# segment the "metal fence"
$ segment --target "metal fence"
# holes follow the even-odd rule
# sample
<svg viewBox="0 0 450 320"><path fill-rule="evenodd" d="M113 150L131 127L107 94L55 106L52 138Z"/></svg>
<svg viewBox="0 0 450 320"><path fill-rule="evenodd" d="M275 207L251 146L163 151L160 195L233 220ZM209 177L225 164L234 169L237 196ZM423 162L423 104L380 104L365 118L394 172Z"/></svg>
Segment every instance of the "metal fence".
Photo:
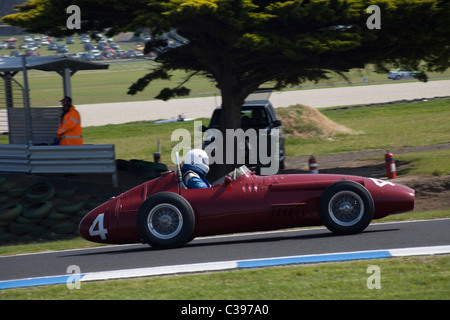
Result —
<svg viewBox="0 0 450 320"><path fill-rule="evenodd" d="M15 80L10 74L1 74L2 82L0 86L0 134L9 134L9 144L51 144L56 134L61 111L60 108L50 107L34 108L30 108L29 111L25 108L25 90L22 85Z"/></svg>
<svg viewBox="0 0 450 320"><path fill-rule="evenodd" d="M6 73L1 75L2 82L0 86L0 133L4 134L9 132L8 113L7 111L9 106L10 107L16 106L22 109L24 105L23 88L10 74Z"/></svg>

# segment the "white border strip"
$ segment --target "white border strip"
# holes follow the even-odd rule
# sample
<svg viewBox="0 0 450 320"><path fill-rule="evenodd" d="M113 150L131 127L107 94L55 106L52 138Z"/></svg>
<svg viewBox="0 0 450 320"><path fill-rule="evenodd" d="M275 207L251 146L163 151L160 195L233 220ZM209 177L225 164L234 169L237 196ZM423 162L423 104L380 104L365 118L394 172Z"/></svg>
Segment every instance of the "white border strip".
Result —
<svg viewBox="0 0 450 320"><path fill-rule="evenodd" d="M413 256L422 255L427 255L446 254L450 253L450 245L445 245L441 246L431 246L421 247L409 248L391 249L389 250L392 256L395 257Z"/></svg>
<svg viewBox="0 0 450 320"><path fill-rule="evenodd" d="M180 273L191 273L211 271L219 271L232 269L236 269L238 265L236 261L226 261L224 262L217 262L205 263L189 264L168 266L154 267L131 269L115 270L111 271L87 273L79 280L83 282L88 281L92 281L138 277L157 276L168 275ZM1 282L0 287L1 289Z"/></svg>

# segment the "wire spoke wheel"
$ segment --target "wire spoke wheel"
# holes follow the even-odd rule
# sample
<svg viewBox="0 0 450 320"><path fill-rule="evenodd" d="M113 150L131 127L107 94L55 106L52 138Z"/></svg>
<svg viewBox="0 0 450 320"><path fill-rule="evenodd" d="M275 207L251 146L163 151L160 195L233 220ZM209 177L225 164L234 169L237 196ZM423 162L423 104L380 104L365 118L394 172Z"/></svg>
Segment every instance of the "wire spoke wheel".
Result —
<svg viewBox="0 0 450 320"><path fill-rule="evenodd" d="M163 203L154 207L150 212L147 222L149 230L155 237L162 239L167 239L171 238L175 236L179 233L182 228L183 224L183 218L181 213L179 209L173 205L167 203Z"/></svg>
<svg viewBox="0 0 450 320"><path fill-rule="evenodd" d="M333 221L339 225L344 226L350 226L358 222L362 218L364 211L364 204L360 196L358 196L355 192L349 191L341 191L333 196L329 203L329 208L330 216Z"/></svg>
<svg viewBox="0 0 450 320"><path fill-rule="evenodd" d="M328 186L321 196L319 203L319 215L324 225L331 231L337 234L353 234L361 232L367 227L373 218L374 210L374 203L371 195L364 186L356 182L347 180L343 180Z"/></svg>
<svg viewBox="0 0 450 320"><path fill-rule="evenodd" d="M193 234L195 225L195 216L192 208L188 201L180 195L170 192L160 192L151 196L142 203L137 216L137 225L139 233L143 242L148 244L155 249L167 249L181 246L194 238Z"/></svg>

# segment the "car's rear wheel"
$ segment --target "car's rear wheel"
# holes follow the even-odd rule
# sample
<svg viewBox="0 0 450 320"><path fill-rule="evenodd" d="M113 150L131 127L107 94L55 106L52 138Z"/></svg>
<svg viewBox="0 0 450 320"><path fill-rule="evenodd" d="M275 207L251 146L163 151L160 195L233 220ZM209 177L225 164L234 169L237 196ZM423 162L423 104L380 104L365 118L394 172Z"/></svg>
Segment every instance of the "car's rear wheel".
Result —
<svg viewBox="0 0 450 320"><path fill-rule="evenodd" d="M147 243L154 248L161 249L177 247L187 243L192 237L195 224L195 217L192 208L187 200L178 194L167 192L161 192L149 197L141 206L138 213L137 222L137 226L143 242Z"/></svg>
<svg viewBox="0 0 450 320"><path fill-rule="evenodd" d="M373 217L374 211L374 203L372 197L365 187L360 184L353 181L339 181L329 186L323 193L319 202L319 214L322 221L327 228L331 231L338 234L353 234L361 232L369 225Z"/></svg>

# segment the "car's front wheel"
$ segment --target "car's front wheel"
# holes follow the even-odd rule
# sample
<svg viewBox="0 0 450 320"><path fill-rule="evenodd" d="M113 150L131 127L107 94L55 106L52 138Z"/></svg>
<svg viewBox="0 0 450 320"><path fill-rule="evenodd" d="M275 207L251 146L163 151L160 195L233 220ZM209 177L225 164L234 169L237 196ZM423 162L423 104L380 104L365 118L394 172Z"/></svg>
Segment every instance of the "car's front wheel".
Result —
<svg viewBox="0 0 450 320"><path fill-rule="evenodd" d="M182 245L189 241L192 237L195 224L195 217L192 208L187 200L181 196L177 194L169 192L161 192L150 197L142 203L138 213L137 222L137 226L143 242L147 243L154 248L161 249L177 247Z"/></svg>
<svg viewBox="0 0 450 320"><path fill-rule="evenodd" d="M331 231L338 234L353 234L361 232L369 225L373 217L374 211L374 203L372 197L366 188L360 184L353 181L338 181L329 186L323 193L319 201L319 214L322 221L327 228Z"/></svg>

